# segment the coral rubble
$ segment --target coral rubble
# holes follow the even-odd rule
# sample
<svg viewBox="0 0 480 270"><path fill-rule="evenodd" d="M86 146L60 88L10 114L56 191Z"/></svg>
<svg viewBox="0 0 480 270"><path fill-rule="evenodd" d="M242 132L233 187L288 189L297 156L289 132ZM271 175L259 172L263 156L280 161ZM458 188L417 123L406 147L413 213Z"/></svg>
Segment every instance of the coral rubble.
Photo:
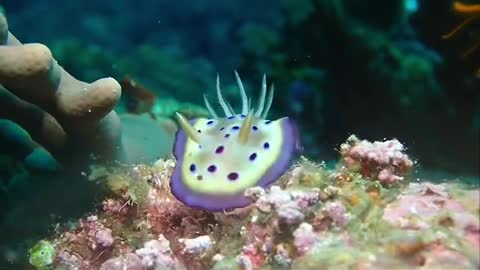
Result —
<svg viewBox="0 0 480 270"><path fill-rule="evenodd" d="M272 186L266 188L254 187L247 190L244 195L252 202L249 206L228 212L216 213L190 208L180 202L171 194L169 183L176 160L158 160L153 166L142 165L120 168L97 168L90 177L110 187L111 193L104 200L99 210L78 221L73 228L58 226L51 238L42 240L43 245L54 247L54 259L49 261L34 257L38 270L46 264L53 269L290 269L475 269L480 266L480 197L480 191L453 182L439 183L409 181L409 172L413 163L404 152L403 146L396 140L372 143L358 140L349 139L342 147L340 165L331 169L302 158ZM384 181L380 172L385 169L391 170L389 181ZM345 159L353 158L355 166L345 166Z"/></svg>

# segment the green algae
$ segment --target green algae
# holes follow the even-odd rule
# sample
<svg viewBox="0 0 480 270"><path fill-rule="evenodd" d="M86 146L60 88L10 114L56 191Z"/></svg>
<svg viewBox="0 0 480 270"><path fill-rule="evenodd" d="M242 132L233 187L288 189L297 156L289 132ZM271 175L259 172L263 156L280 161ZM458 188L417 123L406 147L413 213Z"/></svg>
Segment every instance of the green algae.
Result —
<svg viewBox="0 0 480 270"><path fill-rule="evenodd" d="M41 240L29 250L29 263L33 266L38 270L46 270L51 269L50 266L52 265L55 253L54 246L49 242L45 240Z"/></svg>

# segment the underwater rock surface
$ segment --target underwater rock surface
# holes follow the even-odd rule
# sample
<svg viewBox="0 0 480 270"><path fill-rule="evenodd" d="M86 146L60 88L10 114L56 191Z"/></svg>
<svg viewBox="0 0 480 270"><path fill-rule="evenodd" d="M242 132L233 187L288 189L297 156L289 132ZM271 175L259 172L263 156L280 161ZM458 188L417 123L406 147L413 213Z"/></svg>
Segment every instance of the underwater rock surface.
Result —
<svg viewBox="0 0 480 270"><path fill-rule="evenodd" d="M245 197L252 201L249 206L228 212L216 213L189 208L171 195L169 182L176 162L171 159L158 160L153 166L139 165L134 167L94 168L89 178L109 187L110 192L96 210L69 226L58 224L53 235L40 243L54 248L54 259L40 258L35 252L38 248L32 249L30 256L43 267L47 261L49 269L337 269L477 269L480 265L480 190L457 182L434 183L424 180L412 180L413 162L404 151L402 144L395 140L372 143L352 136L342 146L340 161L335 169L328 169L323 165L302 158L273 185L267 188L255 187L245 190ZM382 176L384 169L390 172L386 178Z"/></svg>

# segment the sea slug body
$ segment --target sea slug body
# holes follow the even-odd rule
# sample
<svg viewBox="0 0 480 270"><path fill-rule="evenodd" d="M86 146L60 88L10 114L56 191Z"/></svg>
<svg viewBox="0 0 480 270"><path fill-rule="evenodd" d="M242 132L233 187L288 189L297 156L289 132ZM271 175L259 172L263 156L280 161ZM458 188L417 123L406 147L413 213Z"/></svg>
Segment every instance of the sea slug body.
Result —
<svg viewBox="0 0 480 270"><path fill-rule="evenodd" d="M247 206L250 202L244 195L244 191L248 188L256 186L267 187L275 181L290 167L291 163L300 149L300 143L296 124L292 119L285 117L273 121L265 119L273 101L274 89L272 84L267 98L266 76L263 76L262 86L257 108L252 110L239 75L235 72L236 80L239 88L242 101L242 109L241 114L236 114L230 104L224 100L221 92L219 79L217 75L217 97L226 117L220 117L213 109L205 95L204 100L212 118L199 118L188 121L183 115L177 113L178 122L182 128L177 131L173 152L177 162L171 180L171 191L176 198L190 207L203 209L211 211L222 211Z"/></svg>

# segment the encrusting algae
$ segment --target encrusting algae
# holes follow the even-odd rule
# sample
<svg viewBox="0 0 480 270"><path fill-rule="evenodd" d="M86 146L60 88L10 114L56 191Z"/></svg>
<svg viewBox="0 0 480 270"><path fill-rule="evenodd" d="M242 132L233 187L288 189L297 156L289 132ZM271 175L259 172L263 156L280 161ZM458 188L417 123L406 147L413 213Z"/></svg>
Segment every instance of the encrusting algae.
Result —
<svg viewBox="0 0 480 270"><path fill-rule="evenodd" d="M102 184L107 183L111 191L96 212L80 220L73 229L60 226L48 241L54 248L54 259L49 266L54 269L253 269L477 269L480 265L480 205L480 189L470 189L458 183L409 182L414 163L404 151L403 145L396 140L371 143L353 136L340 147L340 163L332 170L302 157L272 186L248 188L243 195L250 201L247 206L226 212L212 212L187 206L172 195L169 184L176 164L174 159L160 160L151 166L144 165L132 167L96 169L96 174L91 176Z"/></svg>

